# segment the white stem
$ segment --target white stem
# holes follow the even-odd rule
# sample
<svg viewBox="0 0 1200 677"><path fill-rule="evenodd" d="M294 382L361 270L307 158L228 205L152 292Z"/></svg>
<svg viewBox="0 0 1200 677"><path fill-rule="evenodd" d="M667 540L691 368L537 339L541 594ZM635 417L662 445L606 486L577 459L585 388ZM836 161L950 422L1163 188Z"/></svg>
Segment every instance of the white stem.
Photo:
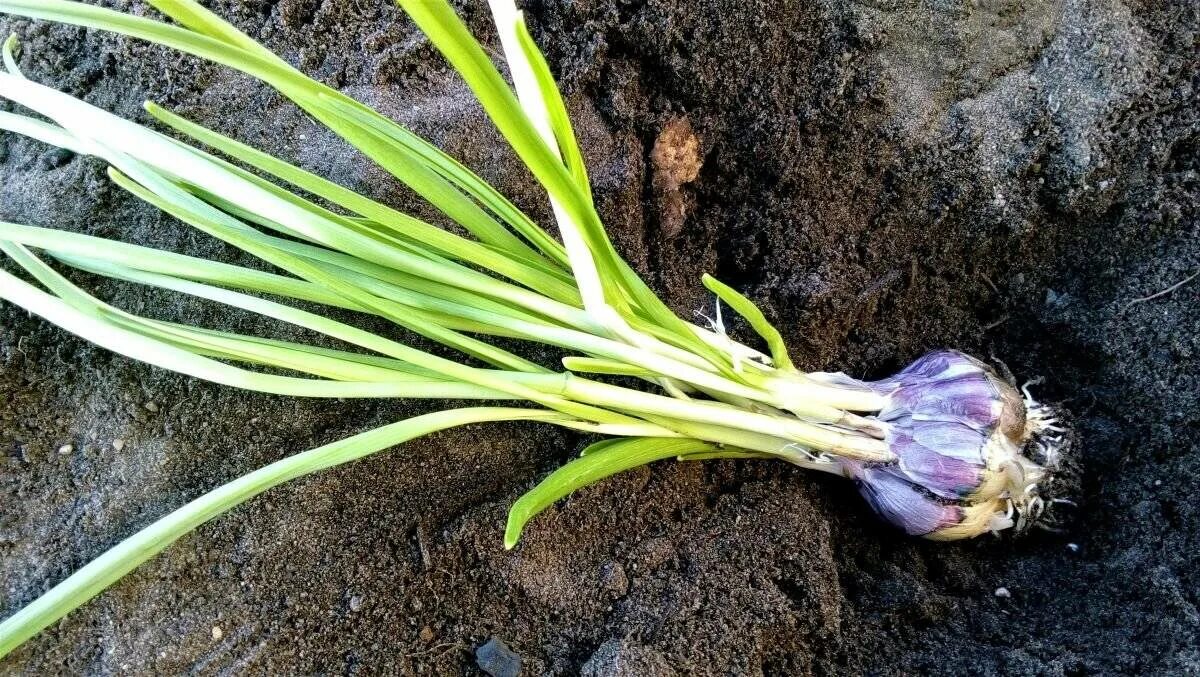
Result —
<svg viewBox="0 0 1200 677"><path fill-rule="evenodd" d="M528 119L551 152L561 160L559 146L535 74L519 42L517 27L524 24L523 14L512 0L488 0L517 96ZM647 338L635 330L610 306L605 298L602 283L594 258L577 225L556 198L551 195L549 199L585 309L603 326L621 340L636 345L643 345Z"/></svg>
<svg viewBox="0 0 1200 677"><path fill-rule="evenodd" d="M793 418L777 417L746 411L739 408L702 400L684 401L567 375L564 380L555 382L563 384L560 394L572 400L639 414L649 417L661 416L763 434L797 443L809 448L844 457L867 461L889 462L896 459L884 442L850 431L842 431Z"/></svg>

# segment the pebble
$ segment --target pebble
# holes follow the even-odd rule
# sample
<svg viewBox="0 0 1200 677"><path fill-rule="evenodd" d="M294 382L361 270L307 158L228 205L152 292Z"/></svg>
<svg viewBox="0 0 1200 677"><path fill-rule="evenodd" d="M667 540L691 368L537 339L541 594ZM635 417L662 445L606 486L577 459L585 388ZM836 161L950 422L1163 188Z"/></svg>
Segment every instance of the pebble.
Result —
<svg viewBox="0 0 1200 677"><path fill-rule="evenodd" d="M616 562L608 562L602 566L600 574L600 582L604 589L611 593L616 597L621 597L627 594L629 586L629 579L624 569L620 563Z"/></svg>
<svg viewBox="0 0 1200 677"><path fill-rule="evenodd" d="M653 537L639 543L632 551L630 557L633 561L632 568L636 571L654 571L672 560L676 555L676 551L672 541L664 537Z"/></svg>
<svg viewBox="0 0 1200 677"><path fill-rule="evenodd" d="M355 595L350 598L349 603L349 608L352 612L356 612L360 611L363 605L363 601L362 597L358 595Z"/></svg>
<svg viewBox="0 0 1200 677"><path fill-rule="evenodd" d="M419 637L422 641L427 643L433 641L436 636L435 632L429 625L425 625L419 632Z"/></svg>
<svg viewBox="0 0 1200 677"><path fill-rule="evenodd" d="M148 401L143 404L143 406L146 410L152 413L156 413L159 411L159 407L154 401Z"/></svg>
<svg viewBox="0 0 1200 677"><path fill-rule="evenodd" d="M1079 544L1073 543L1068 543L1066 547L1070 552L1075 553L1079 552L1080 548Z"/></svg>
<svg viewBox="0 0 1200 677"><path fill-rule="evenodd" d="M521 657L511 650L500 638L493 636L489 641L476 649L476 662L480 669L492 677L518 677L521 670Z"/></svg>
<svg viewBox="0 0 1200 677"><path fill-rule="evenodd" d="M116 451L121 452L124 448L126 443L123 439L117 438L112 443L112 448Z"/></svg>
<svg viewBox="0 0 1200 677"><path fill-rule="evenodd" d="M60 168L68 163L75 157L75 153L67 149L59 148L51 151L42 156L41 161L42 168L47 170Z"/></svg>
<svg viewBox="0 0 1200 677"><path fill-rule="evenodd" d="M1009 590L1005 587L997 587L994 592L994 596L998 598L1005 599L1011 598L1011 594Z"/></svg>
<svg viewBox="0 0 1200 677"><path fill-rule="evenodd" d="M211 629L211 636L214 641L220 641L223 637L223 629L219 626L213 626Z"/></svg>
<svg viewBox="0 0 1200 677"><path fill-rule="evenodd" d="M71 454L74 450L74 445L69 443L61 446L57 449L57 453L61 455L67 455Z"/></svg>

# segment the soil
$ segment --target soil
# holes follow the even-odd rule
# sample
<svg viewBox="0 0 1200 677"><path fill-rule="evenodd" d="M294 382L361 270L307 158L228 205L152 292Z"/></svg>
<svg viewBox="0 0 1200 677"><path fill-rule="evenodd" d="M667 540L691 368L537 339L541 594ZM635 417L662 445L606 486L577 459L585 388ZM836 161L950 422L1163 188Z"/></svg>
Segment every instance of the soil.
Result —
<svg viewBox="0 0 1200 677"><path fill-rule="evenodd" d="M1045 377L1036 394L1066 409L1079 478L1065 484L1060 530L947 545L908 539L875 520L850 484L770 462L658 463L584 490L535 519L514 552L501 547L506 507L590 439L534 425L479 426L443 433L276 489L202 528L0 662L0 673L291 673L478 674L475 650L495 636L520 658L523 674L1200 674L1200 302L1200 280L1138 303L1200 271L1197 10L1192 0L775 1L771 0L526 2L531 30L563 84L606 223L622 252L685 317L712 306L698 279L707 271L749 294L782 329L800 366L881 378L932 348L951 346L1004 363L1020 380ZM440 405L436 403L314 401L250 394L177 376L104 352L6 305L0 311L0 612L11 613L124 537L200 493L287 454ZM292 62L427 135L545 221L548 215L536 185L516 164L464 87L400 11L386 0L220 0L209 5ZM0 30L22 36L21 66L30 76L139 121L141 100L151 99L399 207L436 219L405 190L263 86L219 67L105 33L4 18ZM66 228L234 261L245 259L109 186L100 163L7 135L0 137L0 219ZM287 337L277 326L203 304L83 277L101 296L146 314ZM459 6L476 34L495 44L483 2ZM105 4L152 15L142 3L109 0Z"/></svg>

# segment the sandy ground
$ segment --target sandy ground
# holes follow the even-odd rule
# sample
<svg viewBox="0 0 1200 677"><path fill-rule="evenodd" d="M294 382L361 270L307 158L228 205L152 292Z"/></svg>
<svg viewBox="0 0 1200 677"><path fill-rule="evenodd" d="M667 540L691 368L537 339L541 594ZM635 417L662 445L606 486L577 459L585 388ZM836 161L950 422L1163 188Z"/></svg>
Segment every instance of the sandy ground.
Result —
<svg viewBox="0 0 1200 677"><path fill-rule="evenodd" d="M525 674L1192 674L1200 672L1200 520L1194 493L1200 484L1200 280L1137 304L1200 270L1195 3L1103 0L942 2L598 1L528 3L532 30L561 79L588 158L601 212L621 250L681 314L709 307L698 277L708 271L750 294L782 328L801 367L883 377L930 348L953 346L1006 364L1018 378L1046 377L1038 393L1068 411L1080 475L1063 487L1075 502L1060 531L950 545L908 540L875 521L849 484L771 463L661 464L601 483L546 512L512 553L501 549L505 508L588 439L536 426L500 425L450 431L274 491L204 527L0 663L0 673L476 673L475 649L495 635L521 657ZM0 314L0 611L10 613L136 529L208 489L289 453L433 407L431 403L319 402L253 395L174 376L95 349L6 305ZM294 63L426 134L544 219L539 191L504 151L465 88L388 0L220 0L211 6ZM111 35L0 18L0 30L21 35L27 74L131 118L146 97L421 216L435 217L401 187L261 86L224 70ZM139 204L106 182L101 163L0 136L0 219L72 229L239 262L239 254ZM278 327L203 304L80 277L107 299L149 315L283 336ZM485 7L473 1L463 11L480 35L488 35ZM104 3L147 13L139 2Z"/></svg>

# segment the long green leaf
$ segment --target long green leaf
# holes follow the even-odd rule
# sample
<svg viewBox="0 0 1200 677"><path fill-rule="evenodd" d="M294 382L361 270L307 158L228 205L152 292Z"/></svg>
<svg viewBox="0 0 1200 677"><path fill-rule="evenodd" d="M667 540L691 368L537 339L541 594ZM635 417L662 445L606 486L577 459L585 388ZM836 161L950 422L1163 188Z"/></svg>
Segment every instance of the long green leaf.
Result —
<svg viewBox="0 0 1200 677"><path fill-rule="evenodd" d="M344 117L331 115L323 96L356 106L395 127L399 127L369 108L302 74L206 10L202 19L195 10L199 6L194 3L159 0L160 9L189 26L202 28L198 31L66 0L0 0L0 11L24 16L112 31L166 46L240 70L269 84L356 146L355 141L344 133L348 122ZM481 227L504 248L523 258L533 252L509 233L488 225L489 217L452 187L441 184L446 174L462 177L470 172L423 141L426 161L396 160L402 152L393 147L375 152L372 158L403 181L411 177L417 183L411 187L452 218L466 220L465 227ZM517 210L496 194L488 197L490 209L494 206L511 216ZM543 247L550 239L527 219L513 219L523 228L532 228ZM428 171L428 157L444 159L442 176L431 176ZM552 243L548 254L554 260L554 247ZM483 183L475 176L475 184Z"/></svg>
<svg viewBox="0 0 1200 677"><path fill-rule="evenodd" d="M618 255L591 203L554 151L548 147L524 112L520 103L480 45L445 0L397 0L472 89L497 128L550 195L561 204L568 217L559 223L567 239L566 229L575 228L589 251L588 258L593 259L607 302L618 312L627 316L634 311L626 306L631 303L664 332L672 334L673 342L703 356L724 372L728 378L740 378L732 370L728 359L695 336L692 329L671 311ZM587 293L583 288L585 271L575 270L586 299ZM501 32L516 27L500 26Z"/></svg>
<svg viewBox="0 0 1200 677"><path fill-rule="evenodd" d="M562 247L498 192L463 165L443 151L399 124L385 118L372 109L347 97L330 93L323 85L314 82L314 92L336 108L372 126L398 144L403 151L415 157L492 211L559 265L566 263ZM221 18L192 0L149 0L157 9L173 19L195 31L289 68L288 64Z"/></svg>
<svg viewBox="0 0 1200 677"><path fill-rule="evenodd" d="M317 98L319 104L306 104L310 111L328 110L335 122L338 118L352 120L378 134L377 140L387 144L403 156L420 158L428 166L488 209L560 267L566 266L567 260L563 246L495 189L456 160L411 131L358 102L345 96L322 91ZM385 170L389 161L386 156L380 156ZM340 128L332 130L341 136Z"/></svg>
<svg viewBox="0 0 1200 677"><path fill-rule="evenodd" d="M666 438L633 438L618 440L608 440L597 443L599 447L594 451L585 450L581 456L553 472L534 488L522 496L510 509L505 534L505 547L510 549L515 546L525 525L535 516L559 499L578 489L618 473L656 461L692 453L715 452L720 448L716 445L694 439Z"/></svg>
<svg viewBox="0 0 1200 677"><path fill-rule="evenodd" d="M212 235L220 238L260 258L343 296L355 304L372 310L408 329L496 366L521 371L546 371L542 367L500 348L464 335L443 326L423 311L372 295L304 259L269 247L242 232L229 227L208 215L193 210L199 208L197 204L187 205L182 194L176 193L173 197L160 197L162 193L170 194L170 188L164 182L156 182L157 193L115 175L115 179L125 188L143 200ZM155 183L153 174L140 172L139 180ZM139 171L134 166L126 166L132 171Z"/></svg>
<svg viewBox="0 0 1200 677"><path fill-rule="evenodd" d="M557 145L567 169L583 196L592 201L591 189L585 162L583 158L563 99L544 56L533 40L524 22L518 22L516 29L520 46L532 68L556 139Z"/></svg>
<svg viewBox="0 0 1200 677"><path fill-rule="evenodd" d="M408 382L358 382L332 381L264 374L237 368L114 324L76 308L61 299L41 291L0 269L0 297L37 315L64 329L104 348L133 359L183 374L225 385L260 392L301 397L364 398L502 399L496 393L469 382L414 383Z"/></svg>
<svg viewBox="0 0 1200 677"><path fill-rule="evenodd" d="M472 241L381 204L346 188L251 147L219 134L148 102L144 107L152 116L179 131L227 155L384 226L416 242L432 247L446 255L490 270L562 300L577 298L566 285L571 283L560 271L555 275L550 268L539 265L539 259L513 259L510 251L494 249L483 243Z"/></svg>
<svg viewBox="0 0 1200 677"><path fill-rule="evenodd" d="M167 251L60 230L0 222L0 238L60 255L101 260L148 272L161 273L236 289L260 292L347 309L362 310L362 308L341 296L306 281L266 272Z"/></svg>
<svg viewBox="0 0 1200 677"><path fill-rule="evenodd" d="M554 423L564 418L559 414L540 410L505 408L465 408L423 415L388 425L282 459L214 489L154 522L118 544L0 624L0 657L6 655L26 640L94 597L128 573L201 525L267 490L296 478L357 459L424 435L466 424L512 420L537 420Z"/></svg>

